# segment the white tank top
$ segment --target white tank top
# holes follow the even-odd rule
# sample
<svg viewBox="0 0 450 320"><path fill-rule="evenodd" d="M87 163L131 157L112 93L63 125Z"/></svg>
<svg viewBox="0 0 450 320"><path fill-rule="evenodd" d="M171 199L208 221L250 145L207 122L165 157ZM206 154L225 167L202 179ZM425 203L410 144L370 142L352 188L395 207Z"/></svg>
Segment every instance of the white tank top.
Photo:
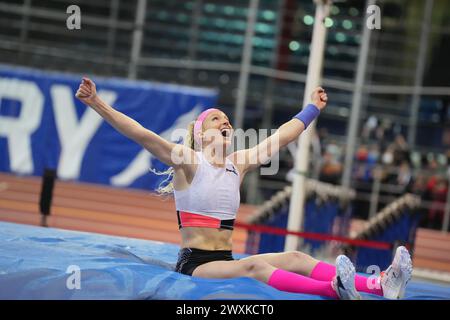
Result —
<svg viewBox="0 0 450 320"><path fill-rule="evenodd" d="M222 168L214 166L208 162L201 152L195 152L199 162L196 172L190 186L186 189L180 191L174 190L174 194L179 223L179 227L195 226L196 227L214 227L232 229L232 222L225 223L225 228L223 221L230 221L235 219L240 203L240 176L238 171L232 161L226 158L226 165ZM184 214L184 220L182 215L180 222L180 213ZM215 220L219 225L215 224Z"/></svg>

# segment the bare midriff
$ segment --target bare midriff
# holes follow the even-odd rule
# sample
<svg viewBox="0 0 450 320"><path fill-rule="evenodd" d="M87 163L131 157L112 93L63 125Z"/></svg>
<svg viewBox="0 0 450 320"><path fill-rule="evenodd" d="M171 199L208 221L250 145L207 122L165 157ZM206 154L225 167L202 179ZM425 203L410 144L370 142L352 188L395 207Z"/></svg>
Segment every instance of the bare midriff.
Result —
<svg viewBox="0 0 450 320"><path fill-rule="evenodd" d="M232 250L232 230L221 229L200 227L184 227L180 230L182 237L181 248L193 248L205 250Z"/></svg>

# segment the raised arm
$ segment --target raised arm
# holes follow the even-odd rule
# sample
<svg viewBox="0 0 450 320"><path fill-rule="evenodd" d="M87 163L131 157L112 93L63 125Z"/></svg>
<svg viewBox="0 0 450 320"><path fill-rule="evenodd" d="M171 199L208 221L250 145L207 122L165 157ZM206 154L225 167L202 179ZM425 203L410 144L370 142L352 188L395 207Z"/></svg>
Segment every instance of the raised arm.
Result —
<svg viewBox="0 0 450 320"><path fill-rule="evenodd" d="M291 142L295 141L298 137L313 120L319 115L320 111L325 108L328 97L323 88L317 87L311 95L311 103L292 119L280 126L274 134L267 138L257 145L249 149L241 150L236 152L231 155L232 159L243 173L250 171L257 168L263 164L268 162L272 156L279 152L280 148L284 147Z"/></svg>
<svg viewBox="0 0 450 320"><path fill-rule="evenodd" d="M170 166L176 167L184 163L183 158L189 156L193 159L193 155L187 153L192 153L193 150L178 144L173 143L162 138L155 133L145 128L136 121L113 108L102 100L97 94L94 82L87 78L83 78L76 95L79 100L96 111L99 115L119 132L139 144L151 153L162 162ZM175 153L178 157L172 157Z"/></svg>

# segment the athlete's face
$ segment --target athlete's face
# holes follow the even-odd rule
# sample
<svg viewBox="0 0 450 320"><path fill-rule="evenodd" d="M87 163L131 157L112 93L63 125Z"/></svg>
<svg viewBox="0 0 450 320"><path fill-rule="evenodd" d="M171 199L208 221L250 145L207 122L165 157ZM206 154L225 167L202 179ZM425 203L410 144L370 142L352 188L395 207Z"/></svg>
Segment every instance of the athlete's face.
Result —
<svg viewBox="0 0 450 320"><path fill-rule="evenodd" d="M221 111L213 111L205 119L202 124L202 138L207 144L212 143L219 145L227 146L231 144L231 140L233 133L233 129L226 114Z"/></svg>

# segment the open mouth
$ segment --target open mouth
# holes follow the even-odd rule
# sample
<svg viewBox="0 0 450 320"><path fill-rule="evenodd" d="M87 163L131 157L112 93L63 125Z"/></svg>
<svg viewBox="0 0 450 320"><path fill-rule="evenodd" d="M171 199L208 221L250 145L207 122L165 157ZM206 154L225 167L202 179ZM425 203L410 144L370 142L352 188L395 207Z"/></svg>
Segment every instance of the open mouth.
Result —
<svg viewBox="0 0 450 320"><path fill-rule="evenodd" d="M231 130L229 129L222 129L221 132L222 136L227 138L231 136Z"/></svg>

